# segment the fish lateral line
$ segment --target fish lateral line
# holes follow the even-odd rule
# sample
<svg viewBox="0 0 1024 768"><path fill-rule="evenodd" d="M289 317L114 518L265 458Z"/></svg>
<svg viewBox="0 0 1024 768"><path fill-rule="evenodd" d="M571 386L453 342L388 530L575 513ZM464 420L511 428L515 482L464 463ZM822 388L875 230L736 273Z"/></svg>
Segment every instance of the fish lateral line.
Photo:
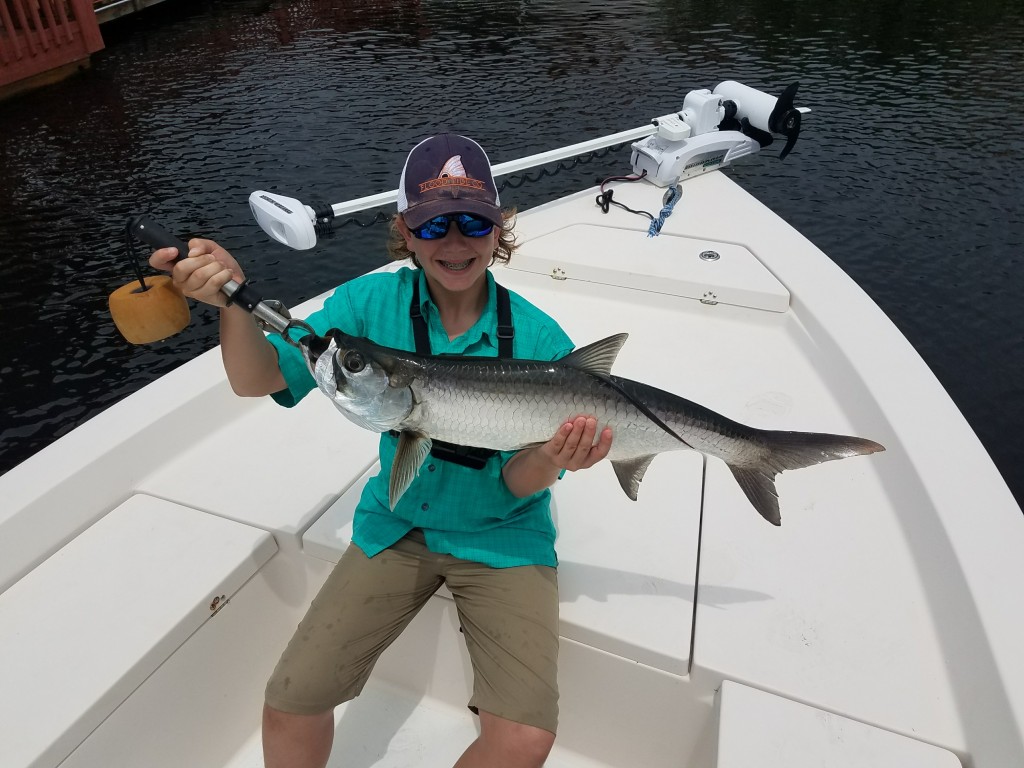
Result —
<svg viewBox="0 0 1024 768"><path fill-rule="evenodd" d="M644 403L629 393L612 378L611 370L617 356L628 337L628 333L620 333L605 338L574 351L558 362L591 375L608 385L659 427L689 448L694 448L672 429Z"/></svg>
<svg viewBox="0 0 1024 768"><path fill-rule="evenodd" d="M629 393L616 381L609 375L591 373L597 378L605 383L621 395L631 404L639 410L648 418L667 433L689 448L694 449L692 445L685 440L671 428L644 403Z"/></svg>

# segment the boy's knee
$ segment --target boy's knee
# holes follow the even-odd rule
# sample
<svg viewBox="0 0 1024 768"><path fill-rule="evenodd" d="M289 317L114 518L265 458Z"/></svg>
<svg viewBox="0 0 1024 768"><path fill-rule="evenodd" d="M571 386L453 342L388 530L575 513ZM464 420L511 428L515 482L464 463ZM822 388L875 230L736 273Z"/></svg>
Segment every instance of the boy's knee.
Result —
<svg viewBox="0 0 1024 768"><path fill-rule="evenodd" d="M505 755L515 760L514 764L525 767L542 766L547 758L554 744L555 734L544 729L509 720L481 711L481 736L497 753Z"/></svg>
<svg viewBox="0 0 1024 768"><path fill-rule="evenodd" d="M527 726L529 732L524 734L521 747L530 760L532 765L543 766L553 746L555 739L555 734L542 729Z"/></svg>
<svg viewBox="0 0 1024 768"><path fill-rule="evenodd" d="M334 727L333 711L310 715L291 714L265 705L263 713L263 727L262 731L265 763L266 768L322 768L327 764L333 743Z"/></svg>
<svg viewBox="0 0 1024 768"><path fill-rule="evenodd" d="M295 714L276 709L266 704L264 706L262 723L264 732L311 733L333 727L333 711L329 710L325 712L311 715Z"/></svg>

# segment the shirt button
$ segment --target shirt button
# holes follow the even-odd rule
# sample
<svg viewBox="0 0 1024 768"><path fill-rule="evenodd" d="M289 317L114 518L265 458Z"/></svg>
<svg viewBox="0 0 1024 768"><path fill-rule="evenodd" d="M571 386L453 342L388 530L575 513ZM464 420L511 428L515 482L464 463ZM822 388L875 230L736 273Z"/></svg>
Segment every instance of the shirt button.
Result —
<svg viewBox="0 0 1024 768"><path fill-rule="evenodd" d="M428 471L433 472L434 472L436 468L434 464L430 464L429 466L428 464Z"/></svg>
<svg viewBox="0 0 1024 768"><path fill-rule="evenodd" d="M429 504L424 502L421 506L421 510L424 511L428 511L429 509Z"/></svg>

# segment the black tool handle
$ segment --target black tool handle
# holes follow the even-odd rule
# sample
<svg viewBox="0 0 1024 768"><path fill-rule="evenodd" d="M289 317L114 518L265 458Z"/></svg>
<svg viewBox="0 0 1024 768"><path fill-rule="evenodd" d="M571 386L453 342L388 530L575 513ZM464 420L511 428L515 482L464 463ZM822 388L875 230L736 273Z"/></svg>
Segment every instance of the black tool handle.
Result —
<svg viewBox="0 0 1024 768"><path fill-rule="evenodd" d="M129 230L135 238L155 248L176 247L179 255L174 259L175 263L187 257L189 249L188 245L170 233L148 215L144 214L133 218L129 225Z"/></svg>
<svg viewBox="0 0 1024 768"><path fill-rule="evenodd" d="M178 249L178 255L171 263L175 263L187 257L188 246L169 232L149 216L145 214L133 218L128 225L131 235L155 248L174 247ZM235 280L231 280L220 289L228 298L228 305L237 303L252 314L262 301L262 297L245 281L240 286Z"/></svg>

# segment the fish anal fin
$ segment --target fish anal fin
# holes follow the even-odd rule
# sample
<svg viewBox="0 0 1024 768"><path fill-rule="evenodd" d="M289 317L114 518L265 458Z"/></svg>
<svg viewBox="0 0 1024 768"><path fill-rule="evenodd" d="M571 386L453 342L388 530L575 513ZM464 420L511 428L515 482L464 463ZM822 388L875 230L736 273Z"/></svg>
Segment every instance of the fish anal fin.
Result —
<svg viewBox="0 0 1024 768"><path fill-rule="evenodd" d="M654 453L632 459L611 461L611 464L622 489L631 500L636 501L640 484L646 471L654 457Z"/></svg>
<svg viewBox="0 0 1024 768"><path fill-rule="evenodd" d="M775 486L775 476L757 468L744 468L728 465L734 477L748 499L761 516L774 525L781 526L781 518L777 490Z"/></svg>
<svg viewBox="0 0 1024 768"><path fill-rule="evenodd" d="M591 373L608 376L620 350L628 337L628 333L620 333L598 341L578 349L559 361L572 367Z"/></svg>
<svg viewBox="0 0 1024 768"><path fill-rule="evenodd" d="M400 435L397 448L392 465L389 484L389 499L390 505L393 510L416 476L420 467L432 448L432 442L429 437L410 431L403 431Z"/></svg>

